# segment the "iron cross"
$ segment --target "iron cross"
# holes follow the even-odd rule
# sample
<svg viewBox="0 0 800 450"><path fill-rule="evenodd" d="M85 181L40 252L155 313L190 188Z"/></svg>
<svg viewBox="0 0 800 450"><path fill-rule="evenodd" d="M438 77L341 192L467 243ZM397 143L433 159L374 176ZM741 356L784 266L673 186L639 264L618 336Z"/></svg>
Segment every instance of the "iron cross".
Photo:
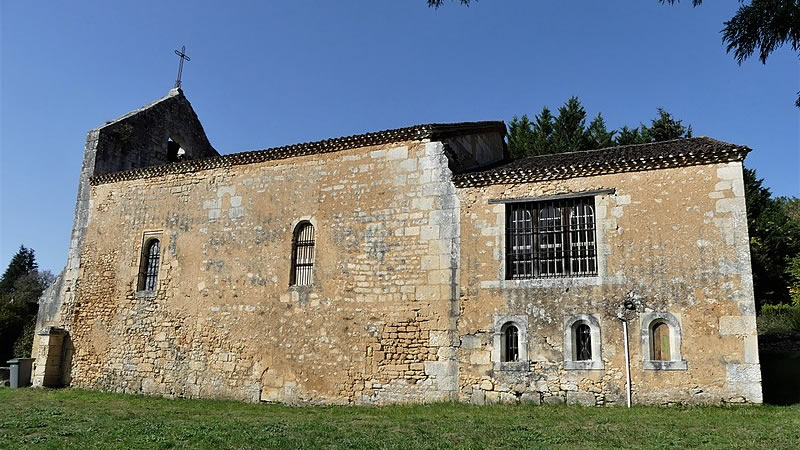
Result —
<svg viewBox="0 0 800 450"><path fill-rule="evenodd" d="M184 60L189 61L191 60L185 53L185 46L182 46L181 50L175 50L175 54L179 56L180 58L178 73L175 85L175 88L180 88L181 86L182 69L183 69Z"/></svg>

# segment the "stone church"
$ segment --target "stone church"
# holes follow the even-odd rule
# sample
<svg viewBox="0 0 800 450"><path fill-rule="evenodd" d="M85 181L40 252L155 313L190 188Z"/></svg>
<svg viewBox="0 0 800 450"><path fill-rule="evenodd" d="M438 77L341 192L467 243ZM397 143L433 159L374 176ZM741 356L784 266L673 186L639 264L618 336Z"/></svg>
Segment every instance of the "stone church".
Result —
<svg viewBox="0 0 800 450"><path fill-rule="evenodd" d="M34 384L180 397L225 398L298 404L381 404L429 401L563 403L590 405L760 403L762 399L742 169L749 148L702 137L511 160L505 143L506 126L500 121L421 125L221 156L211 144L183 91L173 88L166 97L87 133L67 266L41 300L34 350Z"/></svg>

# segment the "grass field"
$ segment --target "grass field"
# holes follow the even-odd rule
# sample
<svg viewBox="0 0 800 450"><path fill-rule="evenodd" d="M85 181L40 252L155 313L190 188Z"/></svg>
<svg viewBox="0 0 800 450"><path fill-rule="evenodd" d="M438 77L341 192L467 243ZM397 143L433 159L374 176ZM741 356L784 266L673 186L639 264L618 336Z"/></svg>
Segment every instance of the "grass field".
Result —
<svg viewBox="0 0 800 450"><path fill-rule="evenodd" d="M675 408L637 407L632 409L505 405L479 407L459 404L442 404L377 407L293 407L225 401L169 399L100 393L68 389L56 390L0 388L0 448L137 448L404 448L675 448L698 447L733 448L800 448L800 406L783 407L759 406Z"/></svg>

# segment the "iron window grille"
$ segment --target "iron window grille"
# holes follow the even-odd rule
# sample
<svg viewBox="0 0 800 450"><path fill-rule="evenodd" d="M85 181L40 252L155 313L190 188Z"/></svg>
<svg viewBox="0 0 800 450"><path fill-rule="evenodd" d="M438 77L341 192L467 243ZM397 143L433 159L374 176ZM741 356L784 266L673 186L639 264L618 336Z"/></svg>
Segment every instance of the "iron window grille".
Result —
<svg viewBox="0 0 800 450"><path fill-rule="evenodd" d="M589 325L581 323L575 327L576 356L576 360L581 361L585 361L592 360L591 339L591 330Z"/></svg>
<svg viewBox="0 0 800 450"><path fill-rule="evenodd" d="M505 350L503 360L505 362L510 362L519 361L518 328L513 325L508 325L504 331L504 344Z"/></svg>
<svg viewBox="0 0 800 450"><path fill-rule="evenodd" d="M312 284L312 273L315 253L314 228L312 224L307 222L303 222L297 226L293 237L292 246L292 264L290 278L290 285L297 286L307 286Z"/></svg>
<svg viewBox="0 0 800 450"><path fill-rule="evenodd" d="M596 229L593 197L534 202L508 203L506 213L506 279L514 279L577 277L597 276Z"/></svg>
<svg viewBox="0 0 800 450"><path fill-rule="evenodd" d="M156 290L157 284L160 255L160 241L157 239L150 239L146 244L143 255L140 273L140 277L138 289L140 291L147 291L151 292Z"/></svg>

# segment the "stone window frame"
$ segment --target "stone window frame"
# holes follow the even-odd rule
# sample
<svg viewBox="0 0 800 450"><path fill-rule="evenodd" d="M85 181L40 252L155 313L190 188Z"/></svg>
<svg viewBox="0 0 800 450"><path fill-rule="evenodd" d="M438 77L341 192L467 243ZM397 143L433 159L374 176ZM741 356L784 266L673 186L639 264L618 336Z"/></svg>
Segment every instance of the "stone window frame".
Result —
<svg viewBox="0 0 800 450"><path fill-rule="evenodd" d="M494 317L493 342L491 353L491 359L495 370L508 371L527 371L530 367L530 363L528 359L528 315L498 315ZM510 325L517 327L518 347L518 361L503 361L504 331Z"/></svg>
<svg viewBox="0 0 800 450"><path fill-rule="evenodd" d="M150 298L154 297L158 291L161 280L161 277L157 275L156 280L156 285L155 289L151 290L144 289L145 280L148 261L148 257L147 253L151 245L152 241L157 240L159 243L159 257L157 274L160 274L160 267L163 265L165 248L162 230L144 232L142 235L141 245L139 249L139 260L137 266L137 274L135 280L135 294L137 298Z"/></svg>
<svg viewBox="0 0 800 450"><path fill-rule="evenodd" d="M625 278L610 273L607 268L610 252L607 240L607 234L614 231L620 232L617 227L616 216L609 214L609 209L614 206L614 201L617 197L616 188L600 188L589 190L578 190L562 194L521 197L493 198L488 200L489 205L493 206L492 212L496 220L485 226L481 231L482 235L495 237L493 256L498 265L497 278L481 281L481 288L515 289L528 288L565 288L583 286L601 286L609 284L617 284L625 282ZM540 201L560 199L575 197L594 197L595 216L597 271L597 276L572 278L568 277L558 278L547 278L507 279L507 260L506 256L507 238L506 234L507 222L507 204L514 202Z"/></svg>
<svg viewBox="0 0 800 450"><path fill-rule="evenodd" d="M601 325L599 320L594 315L588 314L579 314L568 317L564 322L564 337L563 362L565 370L604 370L604 364L602 357ZM588 325L590 329L592 360L578 360L576 355L577 347L575 341L575 327L581 324Z"/></svg>
<svg viewBox="0 0 800 450"><path fill-rule="evenodd" d="M682 328L678 317L668 312L651 312L645 313L641 316L641 334L643 366L643 370L688 370L688 362L681 357L682 332ZM653 326L659 323L664 323L669 327L670 341L670 360L666 361L652 359L652 334Z"/></svg>
<svg viewBox="0 0 800 450"><path fill-rule="evenodd" d="M510 201L506 203L505 237L506 241L505 252L505 276L506 280L552 278L581 278L598 276L597 251L597 220L595 196L562 196L523 201ZM576 244L573 240L574 236L582 236ZM530 222L529 228L518 224ZM520 247L512 246L512 241L518 243ZM517 268L522 274L515 272L512 267ZM542 219L548 224L542 226ZM580 248L578 254L572 251ZM518 261L512 266L512 259ZM511 217L524 217L518 220ZM573 214L579 219L574 221ZM517 251L511 250L519 248L524 249ZM579 268L575 271L576 263Z"/></svg>

